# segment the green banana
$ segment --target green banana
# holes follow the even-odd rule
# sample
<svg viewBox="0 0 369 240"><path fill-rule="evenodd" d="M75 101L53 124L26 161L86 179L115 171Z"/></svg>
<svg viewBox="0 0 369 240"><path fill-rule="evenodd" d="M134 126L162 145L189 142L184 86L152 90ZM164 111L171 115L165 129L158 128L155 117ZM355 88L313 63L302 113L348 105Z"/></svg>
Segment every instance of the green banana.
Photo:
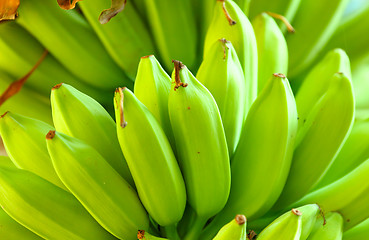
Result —
<svg viewBox="0 0 369 240"><path fill-rule="evenodd" d="M349 230L344 232L343 236L343 240L362 240L368 237L369 235L369 218Z"/></svg>
<svg viewBox="0 0 369 240"><path fill-rule="evenodd" d="M210 236L214 234L224 223L229 221L235 214L240 213L246 215L250 219L254 219L265 214L273 205L278 198L282 190L287 177L291 162L295 136L297 131L297 116L296 107L293 95L287 79L283 74L275 74L269 80L265 87L252 106L247 117L238 147L232 159L231 166L231 173L232 179L230 196L226 205L223 209L206 228L205 234Z"/></svg>
<svg viewBox="0 0 369 240"><path fill-rule="evenodd" d="M292 22L300 5L301 1L302 0L280 0L276 1L262 0L251 0L250 5L249 18L253 20L260 14L264 12L271 12L279 14L285 17L288 21Z"/></svg>
<svg viewBox="0 0 369 240"><path fill-rule="evenodd" d="M230 187L230 163L225 135L219 111L215 101L211 94L192 74L180 61L174 61L174 71L172 77L172 87L169 95L168 106L170 120L175 139L178 156L178 160L186 183L187 195L187 201L196 213L197 217L184 239L195 239L208 219L220 211L224 206L228 198Z"/></svg>
<svg viewBox="0 0 369 240"><path fill-rule="evenodd" d="M123 155L120 149L118 140L115 129L115 124L112 118L100 104L90 97L86 95L69 85L65 84L58 84L51 90L51 100L53 121L57 131L64 133L73 137L79 138L96 149L101 155L127 182L134 186L134 183L128 167Z"/></svg>
<svg viewBox="0 0 369 240"><path fill-rule="evenodd" d="M301 235L302 215L300 211L296 209L292 209L292 210L286 213L279 217L275 220L269 225L258 235L257 240L268 240L279 239L288 240L299 240Z"/></svg>
<svg viewBox="0 0 369 240"><path fill-rule="evenodd" d="M0 56L0 69L13 76L14 79L19 79L31 70L45 50L44 48L34 37L18 24L14 22L7 22L0 25L0 48L2 52ZM85 84L66 70L50 53L42 61L42 62L26 81L25 86L43 95L48 96L52 87L61 82L65 82L73 85L81 89L101 102L110 104L102 91L93 88ZM38 110L37 106L34 107Z"/></svg>
<svg viewBox="0 0 369 240"><path fill-rule="evenodd" d="M132 82L125 76L123 72L114 62L110 57L86 20L74 10L70 10L67 12L59 7L56 1L30 0L23 1L19 8L19 17L16 21L25 28L40 41L57 60L73 74L86 83L104 90L110 90L118 85L123 83L132 86ZM78 36L78 41L75 40L75 36Z"/></svg>
<svg viewBox="0 0 369 240"><path fill-rule="evenodd" d="M355 118L357 119L361 119L361 120L369 118L369 96L367 93L369 89L368 87L367 80L369 73L369 57L367 57L367 58L361 61L360 61L352 66L353 83L355 95L355 99L356 111Z"/></svg>
<svg viewBox="0 0 369 240"><path fill-rule="evenodd" d="M213 18L208 30L205 40L203 58L209 54L210 49L215 42L222 38L229 40L233 45L239 58L245 77L247 100L245 104L245 110L248 111L257 95L257 80L258 72L257 47L254 32L251 24L240 8L231 0L218 0L215 5Z"/></svg>
<svg viewBox="0 0 369 240"><path fill-rule="evenodd" d="M300 128L296 138L295 148L292 162L290 172L282 193L274 208L280 209L288 205L302 197L316 186L329 168L346 139L353 123L354 113L354 100L352 86L350 81L343 73L337 73L332 78L328 89L325 94L321 97L307 116L303 121L304 125Z"/></svg>
<svg viewBox="0 0 369 240"><path fill-rule="evenodd" d="M302 214L301 233L300 239L298 240L307 240L314 227L316 223L317 219L321 213L321 211L320 207L316 204L308 204L301 207L297 208Z"/></svg>
<svg viewBox="0 0 369 240"><path fill-rule="evenodd" d="M247 97L245 83L243 79L243 71L232 43L224 39L215 42L206 55L197 73L196 77L211 93L215 99L221 115L224 129L226 136L229 155L232 156L236 149L240 136L244 120L246 115L244 106Z"/></svg>
<svg viewBox="0 0 369 240"><path fill-rule="evenodd" d="M52 122L49 99L43 96L36 92L31 90L24 86L23 87L20 92L13 96L2 104L0 107L0 112L5 113L3 112L9 111L16 112L20 112L26 116L39 119L43 121L51 124ZM0 92L4 92L7 88L12 82L13 78L8 75L4 73L0 70ZM37 109L37 111L34 110Z"/></svg>
<svg viewBox="0 0 369 240"><path fill-rule="evenodd" d="M246 229L246 224L247 218L243 215L236 215L236 217L227 224L221 228L217 234L213 239L214 240L231 240L229 239L236 240L246 240L246 234L247 236Z"/></svg>
<svg viewBox="0 0 369 240"><path fill-rule="evenodd" d="M47 141L47 147L55 169L59 177L72 193L96 220L102 226L113 235L120 239L134 239L136 230L139 229L147 229L149 224L148 216L140 201L135 191L106 161L99 153L90 146L80 140L55 131L49 131L46 137Z"/></svg>
<svg viewBox="0 0 369 240"><path fill-rule="evenodd" d="M258 93L260 93L263 88L270 77L273 73L287 73L288 65L288 53L287 44L283 34L276 23L273 18L266 13L262 13L253 18L252 24L254 29L257 46L258 56Z"/></svg>
<svg viewBox="0 0 369 240"><path fill-rule="evenodd" d="M316 58L324 46L329 40L339 23L348 2L348 0L311 0L307 1L302 1L292 23L296 30L295 34L286 35L286 39L289 50L289 68L288 73L290 78L295 77L306 69ZM303 42L305 47L300 47Z"/></svg>
<svg viewBox="0 0 369 240"><path fill-rule="evenodd" d="M339 152L336 158L321 181L319 183L316 189L320 188L337 180L345 175L351 171L359 165L364 161L369 158L369 147L367 143L369 142L369 119L363 121L356 121L345 143Z"/></svg>
<svg viewBox="0 0 369 240"><path fill-rule="evenodd" d="M134 79L139 58L145 55L151 54L155 51L148 30L132 5L132 1L128 1L124 7L124 11L116 15L113 20L108 23L103 25L96 21L96 17L98 16L102 9L108 9L111 3L111 0L91 0L79 2L79 5L87 19L98 36L111 57L125 72L130 79Z"/></svg>
<svg viewBox="0 0 369 240"><path fill-rule="evenodd" d="M134 86L134 93L138 100L144 104L156 118L163 129L170 142L173 148L175 146L174 139L170 123L168 111L168 99L171 86L171 79L154 56L150 55L148 56L142 57L139 64Z"/></svg>
<svg viewBox="0 0 369 240"><path fill-rule="evenodd" d="M179 59L191 65L191 69L196 66L197 42L197 34L194 14L191 8L190 0L163 0L159 1L145 0L145 6L146 12L150 17L149 25L151 26L153 36L161 57L163 60L163 65L168 69L172 68L171 59Z"/></svg>
<svg viewBox="0 0 369 240"><path fill-rule="evenodd" d="M32 172L54 184L64 189L66 189L62 182L61 182L54 169L50 158L48 154L44 138L46 132L53 128L50 125L35 119L30 118L10 112L6 112L0 119L0 133L7 153L14 164L18 167Z"/></svg>
<svg viewBox="0 0 369 240"><path fill-rule="evenodd" d="M114 97L117 131L118 137L121 148L125 156L136 185L140 199L150 215L159 224L163 226L170 226L176 224L182 218L186 203L186 191L181 172L172 150L164 132L155 118L143 104L135 97L131 91L126 88L118 88ZM148 147L152 150L149 151L142 151Z"/></svg>
<svg viewBox="0 0 369 240"><path fill-rule="evenodd" d="M43 238L48 239L63 240L67 239L74 240L97 239L116 239L102 228L89 214L75 198L71 194L52 184L38 176L25 170L0 168L0 204L7 214L24 226Z"/></svg>
<svg viewBox="0 0 369 240"><path fill-rule="evenodd" d="M338 213L334 212L329 212L331 213L326 214L324 218L322 217L318 218L315 226L312 232L307 239L308 240L340 240L342 239L343 229L343 220L342 216Z"/></svg>

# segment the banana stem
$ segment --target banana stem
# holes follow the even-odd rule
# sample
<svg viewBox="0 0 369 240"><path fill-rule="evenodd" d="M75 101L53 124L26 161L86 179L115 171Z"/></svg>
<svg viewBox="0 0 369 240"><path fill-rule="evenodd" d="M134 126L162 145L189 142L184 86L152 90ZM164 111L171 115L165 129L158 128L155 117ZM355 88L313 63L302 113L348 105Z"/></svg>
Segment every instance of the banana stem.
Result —
<svg viewBox="0 0 369 240"><path fill-rule="evenodd" d="M200 234L208 219L209 218L197 217L191 224L189 231L186 234L183 239L184 240L192 240L199 239Z"/></svg>
<svg viewBox="0 0 369 240"><path fill-rule="evenodd" d="M171 225L163 227L164 232L166 237L167 238L171 240L180 240L180 239L177 229L177 224L172 224L174 225Z"/></svg>

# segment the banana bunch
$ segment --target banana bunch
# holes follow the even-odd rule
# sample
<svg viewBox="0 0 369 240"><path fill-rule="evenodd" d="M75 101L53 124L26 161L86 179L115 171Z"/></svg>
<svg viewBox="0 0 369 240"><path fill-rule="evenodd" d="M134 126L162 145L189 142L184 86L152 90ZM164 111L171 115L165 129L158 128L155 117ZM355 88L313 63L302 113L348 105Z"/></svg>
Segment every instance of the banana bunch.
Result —
<svg viewBox="0 0 369 240"><path fill-rule="evenodd" d="M312 240L369 239L368 223L369 215L369 143L369 106L365 92L367 59L365 50L359 53L353 46L346 54L340 41L329 38L363 21L366 9L351 15L351 21L341 22L348 0L323 1L329 8L318 7L314 1L279 0L274 4L256 0L152 1L98 0L55 1L27 0L20 3L18 19L0 24L0 67L1 106L0 132L8 157L0 158L0 239L100 240L104 239L241 240L251 239ZM291 21L296 31L292 35L292 28L287 19ZM195 21L202 21L197 27Z"/></svg>

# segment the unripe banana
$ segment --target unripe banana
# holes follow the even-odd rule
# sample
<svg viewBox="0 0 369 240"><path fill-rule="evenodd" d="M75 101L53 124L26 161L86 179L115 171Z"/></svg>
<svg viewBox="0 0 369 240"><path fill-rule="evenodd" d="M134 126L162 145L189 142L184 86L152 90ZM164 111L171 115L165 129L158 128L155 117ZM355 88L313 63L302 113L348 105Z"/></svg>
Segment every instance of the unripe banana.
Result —
<svg viewBox="0 0 369 240"><path fill-rule="evenodd" d="M7 214L24 226L43 238L48 239L63 240L67 239L74 240L99 239L110 240L116 239L102 228L91 216L74 197L73 195L67 192L34 174L25 170L0 168L0 204Z"/></svg>
<svg viewBox="0 0 369 240"><path fill-rule="evenodd" d="M109 90L123 83L132 86L132 81L126 77L124 73L115 63L108 54L92 29L82 15L74 10L65 11L59 7L56 1L30 0L23 1L19 8L19 16L16 21L25 28L41 42L55 58L59 60L61 64L77 77L87 83L104 90ZM78 41L74 38L78 35Z"/></svg>
<svg viewBox="0 0 369 240"><path fill-rule="evenodd" d="M342 239L343 229L343 220L342 216L338 213L334 212L329 212L331 213L326 214L324 218L322 217L318 218L318 219L312 232L307 239L308 240L340 240Z"/></svg>
<svg viewBox="0 0 369 240"><path fill-rule="evenodd" d="M106 161L99 153L90 146L80 140L55 131L49 131L46 137L47 147L55 169L58 175L65 185L95 219L102 226L113 235L121 239L134 239L136 230L139 229L147 229L149 224L148 216L139 199L136 192L132 188Z"/></svg>
<svg viewBox="0 0 369 240"><path fill-rule="evenodd" d="M215 99L221 115L224 129L226 135L229 155L232 156L236 149L240 136L243 124L246 114L244 105L247 99L245 83L243 77L243 71L232 43L224 39L215 42L206 55L197 73L196 77L211 93Z"/></svg>
<svg viewBox="0 0 369 240"><path fill-rule="evenodd" d="M97 17L103 9L107 9L111 4L111 0L90 0L88 1L83 1L79 3L84 15L102 42L109 54L113 59L125 72L131 79L134 79L139 58L142 56L150 54L154 52L154 47L148 31L141 18L137 13L132 4L134 1L127 1L123 11L115 16L113 20L108 23L103 25L98 21L96 19Z"/></svg>
<svg viewBox="0 0 369 240"><path fill-rule="evenodd" d="M163 60L163 65L168 69L172 68L171 59L180 59L185 62L194 65L190 67L196 67L197 44L197 34L194 13L191 8L191 0L163 0L159 1L145 0L145 5L147 13L150 17L149 23L151 27L153 36L160 53L160 55Z"/></svg>
<svg viewBox="0 0 369 240"><path fill-rule="evenodd" d="M334 31L338 25L348 1L349 0L309 0L307 1L302 1L295 16L294 20L292 23L296 30L295 34L286 35L287 44L289 49L289 71L288 71L290 78L295 77L306 69L316 58L324 46L328 41L334 32ZM303 42L305 47L300 47Z"/></svg>
<svg viewBox="0 0 369 240"><path fill-rule="evenodd" d="M178 155L178 159L186 184L188 202L196 213L197 217L190 233L189 231L184 239L194 239L205 224L207 219L219 212L224 206L228 198L230 187L230 164L225 135L219 111L215 101L210 93L192 74L180 61L174 61L175 69L173 73L172 80L173 81L168 103L169 114L177 148Z"/></svg>
<svg viewBox="0 0 369 240"><path fill-rule="evenodd" d="M168 111L168 102L169 94L171 86L171 79L154 56L150 55L141 58L136 77L134 87L134 93L138 100L144 104L156 118L163 129L170 142L173 148L175 146L174 139L170 123Z"/></svg>
<svg viewBox="0 0 369 240"><path fill-rule="evenodd" d="M254 219L265 214L273 205L278 198L282 190L287 177L291 162L295 136L297 131L297 115L295 101L287 79L283 74L275 74L269 80L267 84L252 106L248 114L238 147L232 159L231 168L231 173L232 179L230 197L225 207L206 228L206 233L210 236L214 234L224 223L229 221L235 214L241 213L250 218Z"/></svg>
<svg viewBox="0 0 369 240"><path fill-rule="evenodd" d="M343 236L343 240L362 240L368 237L369 235L369 218L349 230L344 232Z"/></svg>
<svg viewBox="0 0 369 240"><path fill-rule="evenodd" d="M217 234L213 239L214 240L231 240L229 239L236 240L246 240L247 233L246 230L246 217L243 215L236 215L236 217L227 224L221 228Z"/></svg>
<svg viewBox="0 0 369 240"><path fill-rule="evenodd" d="M135 182L140 199L150 215L159 224L163 226L168 226L176 224L182 218L186 203L186 191L181 172L170 145L164 132L155 118L145 106L135 97L131 91L126 88L119 88L116 92L114 100L118 139L123 152L126 157L127 162ZM144 150L148 147L150 151Z"/></svg>
<svg viewBox="0 0 369 240"><path fill-rule="evenodd" d="M266 13L261 13L255 17L252 21L254 31L257 44L258 58L258 93L260 93L263 88L270 77L274 73L287 73L288 65L288 53L287 44L282 32L276 23L273 18Z"/></svg>
<svg viewBox="0 0 369 240"><path fill-rule="evenodd" d="M319 206L316 204L310 204L297 208L302 214L301 233L300 239L298 240L306 240L313 229L316 223L317 217L321 214L321 210Z"/></svg>
<svg viewBox="0 0 369 240"><path fill-rule="evenodd" d="M245 110L248 111L257 95L257 74L258 69L257 52L257 47L254 32L251 24L240 8L231 0L218 0L215 5L213 18L208 30L205 41L204 50L204 58L208 53L212 45L217 41L222 38L229 40L233 45L236 51L245 75L245 79L247 96L247 100L245 104Z"/></svg>
<svg viewBox="0 0 369 240"><path fill-rule="evenodd" d="M19 168L27 170L36 174L54 184L64 189L66 189L62 182L61 182L54 169L46 147L44 137L46 132L53 128L50 125L38 120L26 117L10 112L6 112L0 119L0 133L7 153L15 165Z"/></svg>
<svg viewBox="0 0 369 240"><path fill-rule="evenodd" d="M54 124L57 131L64 133L70 136L75 137L84 141L98 151L104 159L106 159L113 168L129 183L134 187L134 183L126 162L120 148L115 128L115 124L112 118L98 102L67 84L58 84L51 90L51 98L52 112Z"/></svg>
<svg viewBox="0 0 369 240"><path fill-rule="evenodd" d="M281 236L285 240L299 240L301 235L302 215L300 211L296 209L292 209L292 210L284 214L275 220L269 225L258 235L257 240L268 240L281 239Z"/></svg>
<svg viewBox="0 0 369 240"><path fill-rule="evenodd" d="M289 175L281 196L275 206L278 209L290 204L303 196L316 186L329 168L346 139L353 123L354 113L354 100L352 86L350 81L343 73L337 73L332 77L330 86L326 92L319 100L306 118L306 121L299 131L296 138L295 149Z"/></svg>

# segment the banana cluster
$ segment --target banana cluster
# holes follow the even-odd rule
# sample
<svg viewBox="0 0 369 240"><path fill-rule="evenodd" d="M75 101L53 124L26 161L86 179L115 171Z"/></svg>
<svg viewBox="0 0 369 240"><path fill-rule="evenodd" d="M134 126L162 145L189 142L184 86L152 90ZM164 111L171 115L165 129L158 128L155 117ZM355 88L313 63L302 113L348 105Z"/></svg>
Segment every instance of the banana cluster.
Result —
<svg viewBox="0 0 369 240"><path fill-rule="evenodd" d="M150 1L146 0L123 4L124 10L103 26L95 19L103 9L109 8L110 1L87 0L78 3L79 9L66 12L51 1L27 0L20 3L18 20L0 25L0 48L8 50L5 55L0 55L0 80L10 84L12 76L21 77L47 48L49 53L38 68L30 75L22 94L18 94L0 107L11 109L0 117L0 132L8 157L0 158L0 239L101 240L105 239L240 240L252 239L311 240L356 240L369 238L369 159L369 124L366 105L367 96L358 90L368 82L354 80L356 76L364 76L366 60L354 47L346 52L338 47L320 56L323 46L342 47L343 42L330 40L347 4L347 0L326 1L332 8L315 10L317 1L281 0L276 6L265 0ZM280 12L294 21L295 35L286 32L290 25L279 25L272 17L284 18L270 11ZM357 25L364 15L363 10L339 29ZM312 12L324 11L324 21L316 19ZM198 32L195 21L199 15L204 16ZM45 97L52 85L50 101ZM182 42L170 41L173 34ZM110 112L102 106L114 105ZM199 50L203 51L202 61L197 55ZM203 41L205 45L198 46L197 41ZM308 47L299 47L304 42ZM350 63L349 56L356 60ZM254 19L250 22L246 14Z"/></svg>

